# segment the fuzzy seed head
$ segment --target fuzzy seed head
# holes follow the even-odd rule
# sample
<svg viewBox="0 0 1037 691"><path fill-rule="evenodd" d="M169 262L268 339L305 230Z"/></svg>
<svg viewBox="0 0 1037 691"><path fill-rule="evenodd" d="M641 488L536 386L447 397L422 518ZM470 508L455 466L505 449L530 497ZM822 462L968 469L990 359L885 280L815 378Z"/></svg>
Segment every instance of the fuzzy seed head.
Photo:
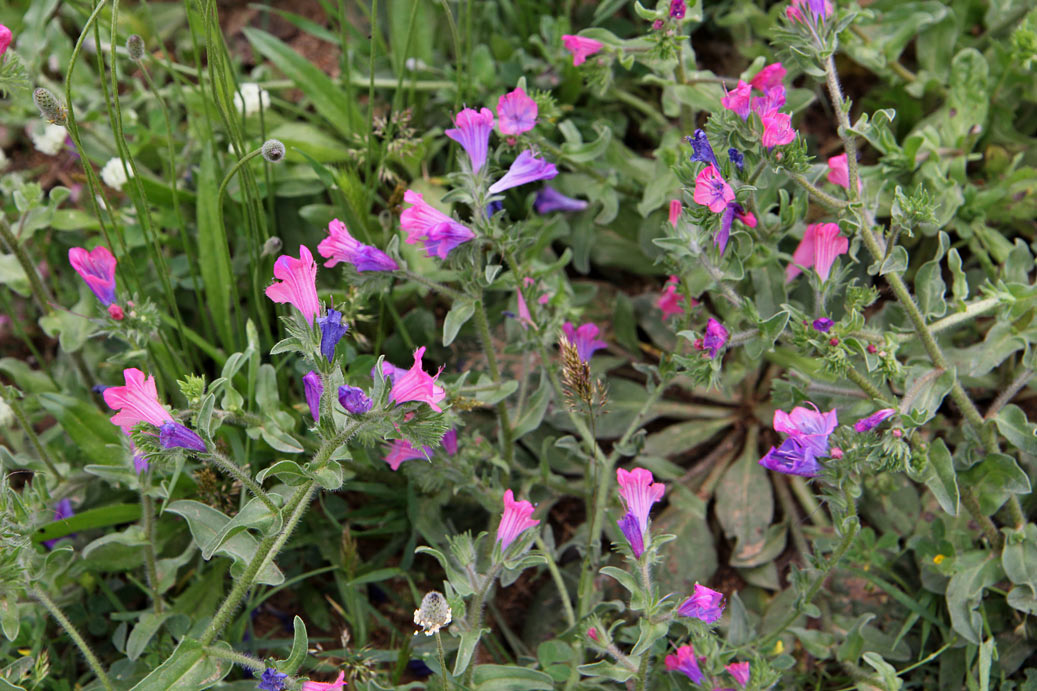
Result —
<svg viewBox="0 0 1037 691"><path fill-rule="evenodd" d="M58 100L50 90L41 87L36 89L33 93L33 99L43 118L56 125L64 126L66 122L66 112L64 107Z"/></svg>
<svg viewBox="0 0 1037 691"><path fill-rule="evenodd" d="M261 150L263 158L270 163L279 163L284 159L286 152L284 144L280 141L275 139L268 139L263 145Z"/></svg>
<svg viewBox="0 0 1037 691"><path fill-rule="evenodd" d="M145 48L143 39L138 34L131 34L126 41L126 48L130 58L135 61L139 62L143 59Z"/></svg>
<svg viewBox="0 0 1037 691"><path fill-rule="evenodd" d="M437 591L430 591L423 597L420 608L414 611L414 623L422 627L426 636L430 636L439 631L441 627L448 625L452 619L452 611L444 596Z"/></svg>

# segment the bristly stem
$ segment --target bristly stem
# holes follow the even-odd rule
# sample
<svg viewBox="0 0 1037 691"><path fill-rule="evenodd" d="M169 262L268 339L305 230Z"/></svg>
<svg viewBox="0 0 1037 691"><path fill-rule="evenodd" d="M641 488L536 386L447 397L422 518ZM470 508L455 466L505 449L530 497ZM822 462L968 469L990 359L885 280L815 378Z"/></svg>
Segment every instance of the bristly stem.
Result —
<svg viewBox="0 0 1037 691"><path fill-rule="evenodd" d="M250 656L225 648L210 645L205 647L206 654L212 657L226 660L250 670L255 673L261 673L267 669L267 665L263 662Z"/></svg>
<svg viewBox="0 0 1037 691"><path fill-rule="evenodd" d="M434 634L436 640L439 663L440 663L444 689L449 689L451 685L449 681L447 668L445 660L445 655L440 632L437 630Z"/></svg>
<svg viewBox="0 0 1037 691"><path fill-rule="evenodd" d="M153 602L155 614L162 614L163 606L159 590L159 581L156 556L155 537L154 502L147 492L148 487L142 484L141 493L142 528L145 535L145 556L148 584Z"/></svg>
<svg viewBox="0 0 1037 691"><path fill-rule="evenodd" d="M576 623L575 615L568 590L556 563L553 555L550 551L540 535L538 534L535 539L535 543L540 550L544 555L548 570L557 589L562 603L567 623L570 628L574 627Z"/></svg>
<svg viewBox="0 0 1037 691"><path fill-rule="evenodd" d="M257 498L263 503L272 514L276 515L279 511L267 492L257 483L253 479L249 473L214 449L208 455L211 461L219 468L240 482Z"/></svg>
<svg viewBox="0 0 1037 691"><path fill-rule="evenodd" d="M476 299L474 303L475 310L474 314L492 380L496 383L500 383L501 377L485 310L481 299ZM500 428L500 443L504 459L509 467L514 463L514 447L513 432L507 407L503 399L496 406Z"/></svg>
<svg viewBox="0 0 1037 691"><path fill-rule="evenodd" d="M836 211L844 209L849 206L848 202L839 199L830 195L817 187L801 174L790 171L788 171L788 176L797 184L805 190L818 202L827 207Z"/></svg>
<svg viewBox="0 0 1037 691"><path fill-rule="evenodd" d="M28 586L28 593L42 604L72 639L103 686L108 691L113 691L113 686L101 663L80 633L62 611L43 590L36 586Z"/></svg>

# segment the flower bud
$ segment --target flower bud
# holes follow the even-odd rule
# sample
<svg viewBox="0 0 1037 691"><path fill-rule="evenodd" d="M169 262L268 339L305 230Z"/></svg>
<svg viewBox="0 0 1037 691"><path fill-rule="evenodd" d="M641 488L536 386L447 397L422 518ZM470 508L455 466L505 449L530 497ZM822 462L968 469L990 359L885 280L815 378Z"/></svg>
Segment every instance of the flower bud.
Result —
<svg viewBox="0 0 1037 691"><path fill-rule="evenodd" d="M64 107L51 91L42 87L36 89L33 93L33 99L42 116L54 125L64 126L66 122L66 112Z"/></svg>
<svg viewBox="0 0 1037 691"><path fill-rule="evenodd" d="M869 344L867 347L867 352L871 354L876 354L878 351L878 347L873 344Z"/></svg>
<svg viewBox="0 0 1037 691"><path fill-rule="evenodd" d="M281 141L274 139L268 139L263 145L261 150L263 158L270 163L279 163L284 159L286 151L284 145Z"/></svg>
<svg viewBox="0 0 1037 691"><path fill-rule="evenodd" d="M420 608L414 611L414 623L422 627L426 636L432 635L451 622L452 618L451 609L443 595L436 591L430 591L423 597Z"/></svg>
<svg viewBox="0 0 1037 691"><path fill-rule="evenodd" d="M264 244L262 252L262 256L270 256L279 254L283 244L280 238L276 236L269 237Z"/></svg>
<svg viewBox="0 0 1037 691"><path fill-rule="evenodd" d="M107 309L109 316L114 320L119 321L125 318L123 309L117 304L113 303L114 304L109 305Z"/></svg>
<svg viewBox="0 0 1037 691"><path fill-rule="evenodd" d="M135 61L139 62L143 59L145 48L143 39L138 34L131 34L126 41L126 48L130 58Z"/></svg>

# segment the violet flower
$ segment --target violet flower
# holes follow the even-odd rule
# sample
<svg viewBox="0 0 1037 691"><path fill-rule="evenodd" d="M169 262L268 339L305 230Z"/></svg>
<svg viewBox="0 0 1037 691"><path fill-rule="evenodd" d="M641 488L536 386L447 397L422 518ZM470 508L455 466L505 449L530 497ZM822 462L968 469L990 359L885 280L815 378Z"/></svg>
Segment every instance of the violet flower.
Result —
<svg viewBox="0 0 1037 691"><path fill-rule="evenodd" d="M704 675L700 670L693 646L689 644L685 644L678 648L676 654L667 655L665 659L665 665L668 671L679 671L686 675L693 683L697 684L702 681Z"/></svg>
<svg viewBox="0 0 1037 691"><path fill-rule="evenodd" d="M587 363L595 351L607 347L607 343L597 339L599 328L593 323L582 324L579 328L575 328L571 322L564 322L563 331L567 339L576 347L578 356L582 362Z"/></svg>
<svg viewBox="0 0 1037 691"><path fill-rule="evenodd" d="M458 434L456 429L451 429L444 434L441 441L441 445L449 456L453 456L457 454L458 450Z"/></svg>
<svg viewBox="0 0 1037 691"><path fill-rule="evenodd" d="M828 333L834 324L834 321L828 318L820 318L813 321L812 325L815 330L822 333Z"/></svg>
<svg viewBox="0 0 1037 691"><path fill-rule="evenodd" d="M315 282L317 267L309 249L301 244L299 259L286 255L280 255L274 264L274 276L281 282L275 282L266 288L265 293L272 301L279 303L290 303L298 309L311 327L320 311Z"/></svg>
<svg viewBox="0 0 1037 691"><path fill-rule="evenodd" d="M508 488L503 495L504 509L497 529L496 542L500 543L502 552L507 549L518 536L526 530L539 524L539 520L530 518L535 509L529 501L515 501L512 490Z"/></svg>
<svg viewBox="0 0 1037 691"><path fill-rule="evenodd" d="M697 618L708 624L715 622L721 617L724 607L722 593L713 590L700 584L696 584L692 595L678 606L677 613L683 616Z"/></svg>
<svg viewBox="0 0 1037 691"><path fill-rule="evenodd" d="M323 382L319 374L312 370L303 376L304 390L304 394L313 419L315 423L319 422L320 414L320 405L324 387Z"/></svg>
<svg viewBox="0 0 1037 691"><path fill-rule="evenodd" d="M856 432L861 433L872 430L888 418L896 414L896 410L891 408L882 409L867 417L859 420L855 423L854 428Z"/></svg>
<svg viewBox="0 0 1037 691"><path fill-rule="evenodd" d="M344 385L339 387L338 394L338 399L343 408L352 415L361 415L370 411L372 407L373 403L363 390L357 387Z"/></svg>
<svg viewBox="0 0 1037 691"><path fill-rule="evenodd" d="M426 349L423 345L415 351L413 364L411 368L401 375L394 379L390 395L390 399L398 405L408 401L417 401L427 403L435 412L443 412L438 403L445 399L445 391L435 383L440 373L438 371L434 377L428 374L422 369L422 358Z"/></svg>
<svg viewBox="0 0 1037 691"><path fill-rule="evenodd" d="M730 236L730 232L733 222L736 218L751 228L756 228L757 222L755 216L750 212L746 212L742 206L736 202L731 201L724 210L721 219L721 224L720 228L714 237L714 244L718 249L721 257L725 251Z"/></svg>
<svg viewBox="0 0 1037 691"><path fill-rule="evenodd" d="M744 155L737 149L732 147L728 149L729 161L741 172L744 168Z"/></svg>
<svg viewBox="0 0 1037 691"><path fill-rule="evenodd" d="M53 516L53 521L63 520L71 517L75 515L69 498L63 498L56 503ZM75 536L71 534L62 537L44 541L41 543L49 550L62 539Z"/></svg>
<svg viewBox="0 0 1037 691"><path fill-rule="evenodd" d="M632 513L628 512L617 523L628 542L635 558L640 558L644 551L644 538L636 518Z"/></svg>
<svg viewBox="0 0 1037 691"><path fill-rule="evenodd" d="M285 688L285 681L289 675L279 672L273 668L268 668L261 674L260 682L257 688L260 691L283 691Z"/></svg>
<svg viewBox="0 0 1037 691"><path fill-rule="evenodd" d="M544 214L556 211L569 212L575 212L582 211L587 208L588 202L584 200L576 199L566 196L546 184L538 193L534 203L534 208L537 213Z"/></svg>
<svg viewBox="0 0 1037 691"><path fill-rule="evenodd" d="M400 218L401 227L408 233L405 242L415 244L420 240L424 242L428 256L438 256L443 259L454 247L475 237L474 233L464 225L434 208L424 201L422 194L408 189L404 195L404 201L412 205L403 211Z"/></svg>
<svg viewBox="0 0 1037 691"><path fill-rule="evenodd" d="M334 359L334 355L337 344L341 338L345 335L348 330L348 324L343 324L341 320L343 314L331 308L329 308L326 316L317 319L321 332L321 336L320 349L323 356L331 363Z"/></svg>
<svg viewBox="0 0 1037 691"><path fill-rule="evenodd" d="M708 321L703 340L703 348L709 355L710 359L715 359L721 348L723 348L727 341L729 336L729 332L721 323L711 317Z"/></svg>
<svg viewBox="0 0 1037 691"><path fill-rule="evenodd" d="M693 148L693 153L690 159L693 162L701 162L710 165L719 170L720 166L716 158L713 150L706 134L703 129L695 129L693 137L685 137L685 139Z"/></svg>
<svg viewBox="0 0 1037 691"><path fill-rule="evenodd" d="M551 179L557 176L558 172L554 164L536 156L532 151L526 150L520 153L505 175L487 189L489 194L496 194L508 189L539 180Z"/></svg>
<svg viewBox="0 0 1037 691"><path fill-rule="evenodd" d="M538 113L538 107L535 100L529 97L521 87L516 87L514 90L500 97L497 106L498 128L501 135L509 136L518 135L530 130L535 126Z"/></svg>
<svg viewBox="0 0 1037 691"><path fill-rule="evenodd" d="M774 412L773 429L789 436L778 448L772 447L760 461L760 465L777 472L808 477L814 476L821 470L816 458L828 456L829 452L829 437L838 423L835 409L823 414L812 404L813 410L802 407L795 407L790 414L780 410Z"/></svg>
<svg viewBox="0 0 1037 691"><path fill-rule="evenodd" d="M490 133L493 129L494 119L492 111L484 107L479 111L469 108L463 109L455 118L455 128L445 130L445 135L462 145L469 158L473 173L479 172L485 164Z"/></svg>
<svg viewBox="0 0 1037 691"><path fill-rule="evenodd" d="M90 251L77 247L71 248L68 253L69 261L73 268L81 277L102 304L107 307L114 303L116 286L115 275L117 261L108 249L103 246L98 246Z"/></svg>
<svg viewBox="0 0 1037 691"><path fill-rule="evenodd" d="M318 253L329 260L324 263L324 267L332 267L341 262L351 263L358 272L369 271L393 271L399 268L397 262L377 248L372 246L361 243L352 237L344 223L335 218L329 224L328 229L329 235L318 244Z"/></svg>
<svg viewBox="0 0 1037 691"><path fill-rule="evenodd" d="M475 235L472 231L462 224L451 220L432 227L424 238L424 244L427 256L431 257L435 256L445 260L447 255L456 247L473 239Z"/></svg>

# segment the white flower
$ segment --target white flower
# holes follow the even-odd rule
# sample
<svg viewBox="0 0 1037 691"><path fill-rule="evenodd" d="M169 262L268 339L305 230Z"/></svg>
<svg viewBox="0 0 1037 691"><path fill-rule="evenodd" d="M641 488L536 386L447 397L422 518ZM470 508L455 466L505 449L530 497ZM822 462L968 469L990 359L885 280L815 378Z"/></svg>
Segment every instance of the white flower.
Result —
<svg viewBox="0 0 1037 691"><path fill-rule="evenodd" d="M111 158L100 171L101 178L105 185L116 190L121 190L123 186L128 180L128 176L126 171L120 158Z"/></svg>
<svg viewBox="0 0 1037 691"><path fill-rule="evenodd" d="M429 591L423 598L420 608L414 611L414 624L421 626L426 636L430 636L438 632L440 628L450 623L452 619L452 611L442 594L436 591Z"/></svg>
<svg viewBox="0 0 1037 691"><path fill-rule="evenodd" d="M261 106L265 110L269 108L270 104L270 97L268 92L264 90L256 83L241 83L238 92L235 92L233 99L234 106L237 112L244 110L244 114L247 116L259 111Z"/></svg>
<svg viewBox="0 0 1037 691"><path fill-rule="evenodd" d="M64 146L67 134L65 128L61 126L51 124L47 124L42 130L34 129L30 135L35 148L42 153L49 155L56 155Z"/></svg>

